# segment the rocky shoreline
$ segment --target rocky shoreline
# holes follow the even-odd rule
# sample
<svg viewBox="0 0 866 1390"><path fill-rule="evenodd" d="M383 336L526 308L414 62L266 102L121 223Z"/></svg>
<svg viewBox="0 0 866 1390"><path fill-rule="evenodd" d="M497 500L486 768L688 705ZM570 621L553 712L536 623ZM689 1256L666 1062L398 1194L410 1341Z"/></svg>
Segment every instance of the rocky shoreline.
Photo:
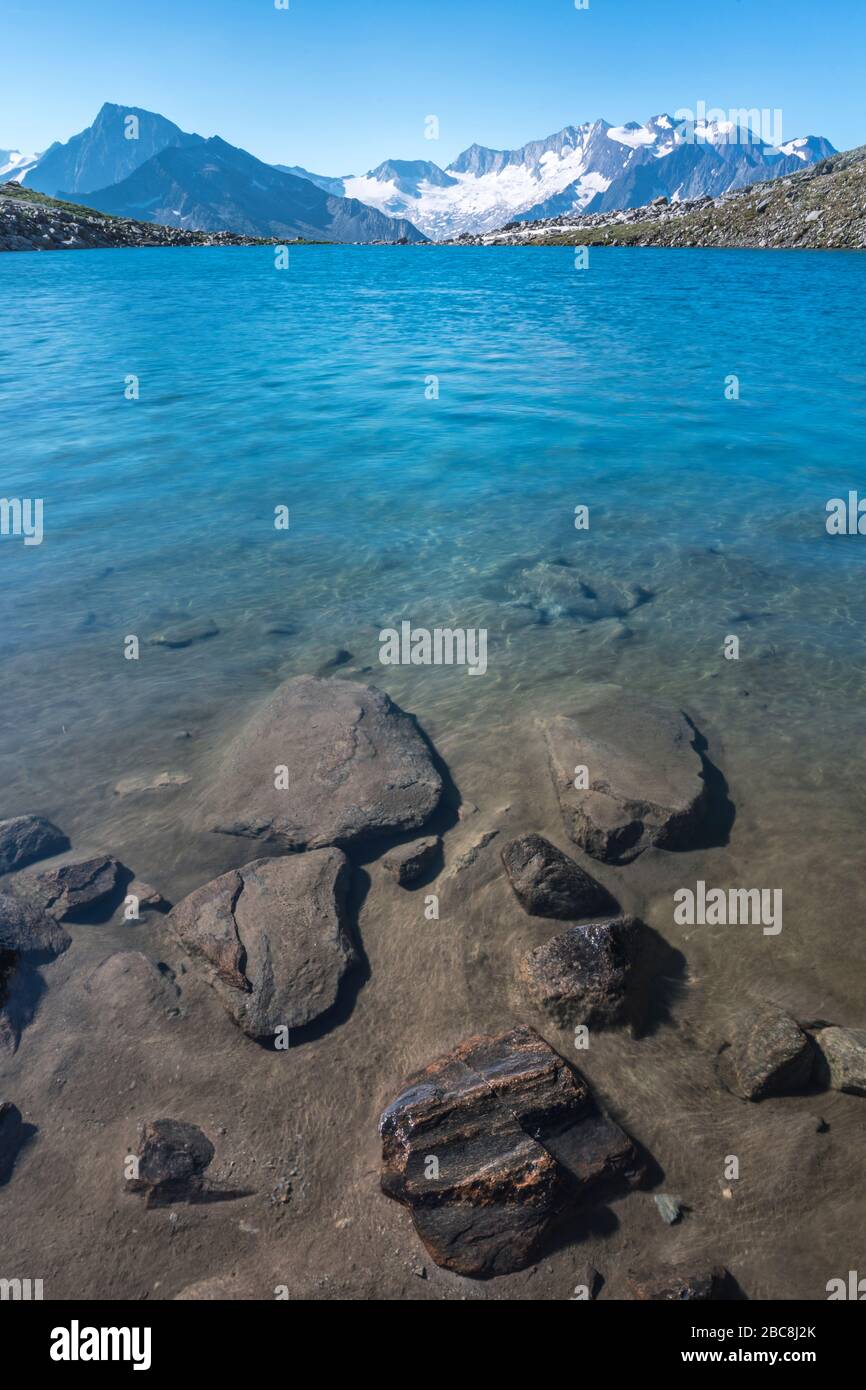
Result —
<svg viewBox="0 0 866 1390"><path fill-rule="evenodd" d="M0 185L0 251L68 250L73 249L107 249L123 247L230 246L274 244L268 240L237 235L227 232L212 233L186 230L112 216L28 190L14 182Z"/></svg>
<svg viewBox="0 0 866 1390"><path fill-rule="evenodd" d="M609 1201L633 1202L652 1189L662 1222L689 1227L689 1242L667 1260L589 1271L574 1296L663 1300L700 1300L749 1296L683 1199L657 1190L680 1136L668 1134L670 1153L651 1152L616 1119L628 1095L598 1096L577 1064L600 1033L617 1030L635 1076L646 1066L644 1017L667 998L670 949L634 914L624 911L602 876L613 862L640 876L642 859L719 844L720 784L709 777L711 748L680 711L604 686L544 724L551 791L559 804L568 853L527 825L499 848L495 832L473 833L471 851L450 852L447 772L429 737L381 691L347 678L301 676L285 681L222 746L194 807L205 835L224 848L224 870L172 907L107 850L83 859L56 825L36 814L0 820L0 1043L9 1061L39 1050L40 1018L55 991L73 994L89 1018L85 1033L95 1050L114 1060L119 1019L135 1044L142 1030L156 1056L172 1054L177 1018L208 1020L209 996L228 1016L219 1065L250 1069L249 1047L268 1058L317 1054L344 1028L346 993L364 960L358 909L369 873L381 871L407 905L417 893L435 919L448 884L458 882L471 934L477 868L487 884L503 884L526 919L548 934L539 946L506 962L514 981L512 1018L496 1031L473 1031L408 1076L380 1115L382 1192L409 1210L416 1234L436 1267L472 1282L534 1269L565 1229L602 1222ZM866 1096L866 1031L730 1000L730 1025L703 1057L710 1092L751 1106L829 1091ZM174 1118L172 1069L157 1083L159 1111L141 1105L122 1067L123 1114L136 1120L138 1139L105 1155L118 1201L172 1210L242 1199L222 1128L208 1121L208 1101ZM113 917L152 933L159 967L137 950L116 949L82 976L75 964L84 934ZM0 1107L4 1158L0 1181L16 1184L18 1154L39 1147L38 1129L50 1121L10 1094ZM395 1064L371 1042L380 1096L396 1081ZM320 1161L315 1146L341 1141L318 1127L303 1138L311 1170ZM401 1008L421 1008L428 982L414 973ZM292 1180L284 1176L271 1191L271 1204L290 1205ZM562 770L592 768L580 790ZM375 1176L367 1173L362 1203L375 1203ZM259 853L235 867L236 850L247 843ZM222 1296L195 1286L174 1295L185 1298ZM561 1030L554 1045L541 1030ZM111 1105L116 1085L99 1102Z"/></svg>
<svg viewBox="0 0 866 1390"><path fill-rule="evenodd" d="M513 221L497 231L481 235L465 235L448 244L458 246L542 246L547 245L755 249L866 249L866 146L809 166L801 172L727 193L717 198L707 197L673 202L662 196L647 206L614 212L556 217L530 222Z"/></svg>
<svg viewBox="0 0 866 1390"><path fill-rule="evenodd" d="M418 247L547 246L559 245L586 246L757 249L866 249L866 147L861 147L805 167L804 171L723 194L679 201L660 197L644 207L586 215L567 215L530 222L514 221L491 233L466 234L445 243L419 242ZM227 232L192 231L116 217L55 199L13 183L0 185L0 251L170 246L234 246L276 244L278 239L250 237ZM369 245L407 245L406 240L396 243L373 242Z"/></svg>

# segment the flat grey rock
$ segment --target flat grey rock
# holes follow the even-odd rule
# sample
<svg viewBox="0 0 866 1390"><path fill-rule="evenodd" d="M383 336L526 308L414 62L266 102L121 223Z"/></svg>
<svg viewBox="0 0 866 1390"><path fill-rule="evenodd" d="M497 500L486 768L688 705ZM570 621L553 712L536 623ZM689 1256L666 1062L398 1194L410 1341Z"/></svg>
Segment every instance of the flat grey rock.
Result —
<svg viewBox="0 0 866 1390"><path fill-rule="evenodd" d="M384 856L382 861L384 869L403 887L411 886L431 870L441 849L441 840L437 835L420 839L397 847Z"/></svg>
<svg viewBox="0 0 866 1390"><path fill-rule="evenodd" d="M202 970L234 1021L252 1038L273 1040L278 1028L300 1028L327 1011L335 1003L341 980L356 958L346 927L345 906L350 879L349 863L339 849L329 848L285 857L257 860L224 874L195 891L173 908L167 920L179 941Z"/></svg>
<svg viewBox="0 0 866 1390"><path fill-rule="evenodd" d="M69 842L64 833L43 817L30 815L0 820L0 874L5 874L24 867L36 861L62 852L69 847Z"/></svg>
<svg viewBox="0 0 866 1390"><path fill-rule="evenodd" d="M421 828L439 803L443 785L428 748L414 722L381 691L361 684L306 676L291 679L279 687L219 756L218 770L199 801L203 828L247 837L283 852L332 845L343 847L380 836Z"/></svg>
<svg viewBox="0 0 866 1390"><path fill-rule="evenodd" d="M828 1082L832 1089L866 1097L866 1029L851 1029L833 1026L821 1029L815 1035L815 1042L826 1065Z"/></svg>
<svg viewBox="0 0 866 1390"><path fill-rule="evenodd" d="M631 974L639 952L642 924L631 916L608 921L573 926L525 955L519 965L519 977L532 1001L562 1027L569 1028L579 1024L597 1027L614 1025L624 1021L628 1012L628 990Z"/></svg>
<svg viewBox="0 0 866 1390"><path fill-rule="evenodd" d="M15 893L59 921L102 908L118 891L122 867L112 856L100 855L90 859L61 865L45 871L23 875L15 882Z"/></svg>
<svg viewBox="0 0 866 1390"><path fill-rule="evenodd" d="M563 920L569 920L619 912L618 905L610 893L572 859L539 834L527 834L511 840L502 848L501 857L515 895L528 914Z"/></svg>
<svg viewBox="0 0 866 1390"><path fill-rule="evenodd" d="M717 1059L719 1076L726 1088L741 1099L759 1101L767 1096L788 1093L802 1089L810 1080L815 1060L815 1050L810 1038L791 1017L780 1011L769 1010L743 1022Z"/></svg>
<svg viewBox="0 0 866 1390"><path fill-rule="evenodd" d="M568 835L589 854L603 862L628 863L650 846L671 850L688 848L695 842L706 814L707 794L700 755L693 746L695 733L682 713L639 698L612 686L589 692L582 707L569 714L553 718L544 726L551 772ZM575 787L577 768L587 768L587 789Z"/></svg>

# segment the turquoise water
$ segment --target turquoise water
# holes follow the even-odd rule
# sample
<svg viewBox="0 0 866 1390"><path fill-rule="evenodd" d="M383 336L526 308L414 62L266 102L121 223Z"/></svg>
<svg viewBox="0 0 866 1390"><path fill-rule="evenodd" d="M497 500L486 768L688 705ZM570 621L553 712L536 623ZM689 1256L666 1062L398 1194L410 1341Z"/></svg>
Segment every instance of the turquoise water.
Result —
<svg viewBox="0 0 866 1390"><path fill-rule="evenodd" d="M9 1233L10 1258L30 1247L49 1202L53 1268L75 1293L164 1297L186 1280L251 1269L265 1293L308 1265L315 1298L361 1287L385 1297L418 1258L372 1194L379 1159L375 1118L408 1073L468 1035L530 1020L570 1057L570 1037L527 1011L515 962L546 930L506 890L498 850L507 835L536 830L568 849L538 721L569 709L588 683L611 682L685 708L703 733L736 811L728 843L679 854L651 851L621 870L587 864L685 959L671 985L671 1018L638 1042L614 1030L594 1036L586 1072L599 1097L664 1167L666 1191L682 1193L691 1214L675 1231L662 1226L648 1195L620 1204L604 1237L551 1253L517 1296L569 1297L584 1256L609 1273L699 1254L732 1269L750 1297L823 1297L827 1278L857 1266L864 1101L835 1093L744 1105L714 1084L717 1046L760 1004L771 1001L799 1018L863 1027L866 642L861 589L866 537L828 537L826 501L864 490L865 258L846 254L602 250L578 273L567 249L299 248L280 272L269 249L241 248L0 255L0 496L44 498L44 544L0 538L0 816L41 811L70 834L75 854L110 851L171 901L254 853L246 841L195 834L193 810L228 734L282 678L318 669L344 647L343 673L381 685L429 732L464 800L445 832L438 921L373 863L359 889L358 934L369 968L341 1025L282 1060L242 1039L180 962L160 925L73 925L74 947L51 970L40 1012L6 1074L5 1090L40 1130ZM181 1217L167 1274L164 1230L118 1204L116 1166L141 1115L180 1114L218 1136L218 1162L257 1191L243 1223L233 1202ZM379 664L379 630L401 622L489 629L488 672ZM784 930L683 928L673 921L674 891L697 882L784 892ZM139 950L179 971L183 1017L167 1025L139 970L92 989L96 963L115 950ZM219 632L182 650L147 643L172 620L209 620ZM292 1157L291 1226L271 1224L265 1191ZM723 1157L741 1155L744 1179L730 1202L719 1196ZM170 772L176 786L119 795L118 782ZM98 1236L91 1265L80 1262L81 1223ZM470 871L457 872L462 855L493 834ZM290 508L290 530L274 530L274 507ZM124 639L141 638L140 660L124 660ZM727 636L740 638L740 660L724 660ZM140 399L123 399L128 375L139 377ZM740 400L724 399L728 376L740 377ZM573 526L578 505L589 506L589 531ZM439 400L424 398L428 377L439 377ZM466 1295L435 1282L430 1297Z"/></svg>
<svg viewBox="0 0 866 1390"><path fill-rule="evenodd" d="M44 498L44 544L0 541L4 785L17 811L38 802L87 826L117 778L177 760L167 733L204 719L228 720L240 701L344 648L379 681L377 631L390 622L489 627L489 672L482 682L443 669L389 673L388 688L442 730L472 720L490 731L564 697L577 681L609 678L700 703L732 733L728 707L743 691L773 703L775 724L819 745L828 725L859 738L866 657L860 590L866 538L828 538L824 504L863 483L866 347L862 328L866 259L850 254L601 250L578 272L569 250L293 248L289 269L276 270L271 248L116 251L3 256L0 373L4 495ZM553 593L530 593L512 576L516 556L528 567L560 562L593 591L640 586L643 602L625 617L600 610L597 622L569 616ZM220 635L180 652L146 647L147 637L173 619L213 619ZM744 750L767 731L738 704ZM725 664L720 649L729 632L741 636L742 661ZM142 660L123 661L125 635L142 638ZM590 507L590 530L575 531L574 507ZM290 507L290 530L274 529L274 507ZM124 399L127 375L139 377L139 400ZM725 400L725 379L739 377L740 400Z"/></svg>

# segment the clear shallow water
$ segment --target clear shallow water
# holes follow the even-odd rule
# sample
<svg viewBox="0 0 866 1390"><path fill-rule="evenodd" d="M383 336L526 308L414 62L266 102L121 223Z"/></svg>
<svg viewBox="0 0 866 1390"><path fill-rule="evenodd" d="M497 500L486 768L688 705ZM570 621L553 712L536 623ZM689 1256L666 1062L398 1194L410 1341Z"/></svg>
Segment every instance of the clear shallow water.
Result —
<svg viewBox="0 0 866 1390"><path fill-rule="evenodd" d="M689 703L723 731L734 761L773 760L779 814L797 776L837 787L837 818L860 822L857 760L832 768L833 747L861 737L866 655L860 593L866 538L829 539L824 528L825 502L863 483L866 353L862 328L866 259L846 254L605 250L579 273L568 250L300 248L278 272L269 247L11 255L1 258L0 420L4 429L3 496L44 497L46 537L41 548L0 541L0 693L5 711L0 756L9 814L39 806L86 828L110 813L117 778L184 762L175 732L234 719L246 700L288 674L314 669L340 646L444 738L470 726L477 746L493 759L531 716L562 704L580 681L615 680ZM543 601L528 609L504 569L514 559L568 562L589 586L640 584L649 599L624 621L577 622ZM446 670L385 671L378 663L378 628L405 618L416 624L489 627L489 673L480 681ZM123 639L189 616L214 619L220 636L180 652L146 647L139 663L123 661ZM740 663L722 661L722 640L733 631L743 642ZM590 506L590 532L574 531L574 506ZM276 505L290 506L290 532L273 529ZM124 400L126 374L140 377L140 400ZM725 377L740 377L741 400L724 400ZM424 399L429 375L439 376L439 400ZM266 632L274 620L294 625L291 636ZM775 810L763 809L768 844Z"/></svg>
<svg viewBox="0 0 866 1390"><path fill-rule="evenodd" d="M109 949L166 950L159 927L82 926L53 974L40 1019L12 1064L9 1092L40 1125L39 1159L10 1228L11 1252L30 1249L49 1193L56 1263L79 1274L78 1230L107 1230L88 1289L150 1297L165 1277L163 1238L142 1253L138 1219L126 1245L107 1162L142 1113L182 1113L238 1143L239 1172L249 1158L246 1106L256 1107L256 1153L285 1154L286 1137L301 1147L291 1249L341 1285L353 1260L389 1278L397 1238L369 1197L377 1162L375 1114L402 1077L470 1031L503 1028L526 1013L514 985L514 961L545 932L517 907L496 871L496 841L472 891L451 873L458 854L488 828L542 831L566 846L535 720L569 705L586 682L611 681L682 704L706 733L737 810L729 845L685 855L647 854L614 876L617 895L686 956L674 1020L638 1043L614 1031L594 1039L587 1075L625 1127L647 1145L695 1211L676 1238L633 1198L620 1213L621 1229L587 1252L603 1270L697 1248L734 1270L751 1296L823 1296L826 1279L855 1266L862 1243L863 1101L837 1094L744 1106L716 1089L711 1061L731 1018L768 999L802 1017L863 1027L864 630L861 599L865 538L827 538L825 501L863 484L865 259L847 255L603 251L581 275L567 251L307 249L279 274L267 249L0 256L0 421L4 439L1 495L45 498L45 544L0 540L0 815L42 810L69 831L76 850L110 850L172 900L251 852L226 838L206 847L188 831L190 801L225 731L284 676L315 669L339 647L424 723L472 811L447 834L441 922L421 925L419 904L373 869L358 928L371 969L346 1022L294 1056L290 1089L268 1053L243 1058L193 985L185 1043L154 1056L147 1005L132 990L80 1055L79 985ZM489 672L379 667L377 632L398 620L490 628ZM675 928L672 891L701 877L711 884L784 889L784 931L772 938L746 928ZM624 618L578 621L558 611L555 579L564 572L600 594L640 585L646 600ZM173 618L212 618L220 635L183 651L148 647L145 639ZM562 1296L573 1284L570 1249L540 1265L526 1296ZM119 798L117 779L168 770L190 774L180 790ZM721 1158L743 1155L743 1200L718 1199ZM270 1270L269 1236L252 1256L232 1225L224 1258ZM829 1153L818 1162L802 1120L816 1108L830 1120ZM195 1278L222 1265L211 1207L208 1250L195 1238ZM546 577L530 607L513 575L516 556ZM328 1247L333 1215L348 1209L355 1224ZM721 642L732 631L742 639L740 662L724 662ZM142 636L141 661L123 661L125 634ZM273 531L273 507L291 507L291 531ZM576 504L591 506L590 532L574 531ZM140 376L141 400L122 399L126 374ZM740 375L742 400L723 400L728 374ZM440 375L440 400L423 399L428 374ZM131 1275L117 1250L137 1250ZM69 1182L69 1143L81 1157Z"/></svg>

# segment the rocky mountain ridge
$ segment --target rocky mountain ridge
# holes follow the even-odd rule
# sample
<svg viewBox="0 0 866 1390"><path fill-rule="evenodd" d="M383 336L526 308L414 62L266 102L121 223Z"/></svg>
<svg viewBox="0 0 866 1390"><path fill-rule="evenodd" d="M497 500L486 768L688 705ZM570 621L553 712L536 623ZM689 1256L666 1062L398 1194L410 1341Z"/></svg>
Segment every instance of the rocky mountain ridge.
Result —
<svg viewBox="0 0 866 1390"><path fill-rule="evenodd" d="M574 245L821 249L866 249L866 145L806 168L802 172L721 195L673 202L661 196L642 208L589 214L555 216L531 222L515 220L494 232L458 238L451 244L469 246L512 245Z"/></svg>

